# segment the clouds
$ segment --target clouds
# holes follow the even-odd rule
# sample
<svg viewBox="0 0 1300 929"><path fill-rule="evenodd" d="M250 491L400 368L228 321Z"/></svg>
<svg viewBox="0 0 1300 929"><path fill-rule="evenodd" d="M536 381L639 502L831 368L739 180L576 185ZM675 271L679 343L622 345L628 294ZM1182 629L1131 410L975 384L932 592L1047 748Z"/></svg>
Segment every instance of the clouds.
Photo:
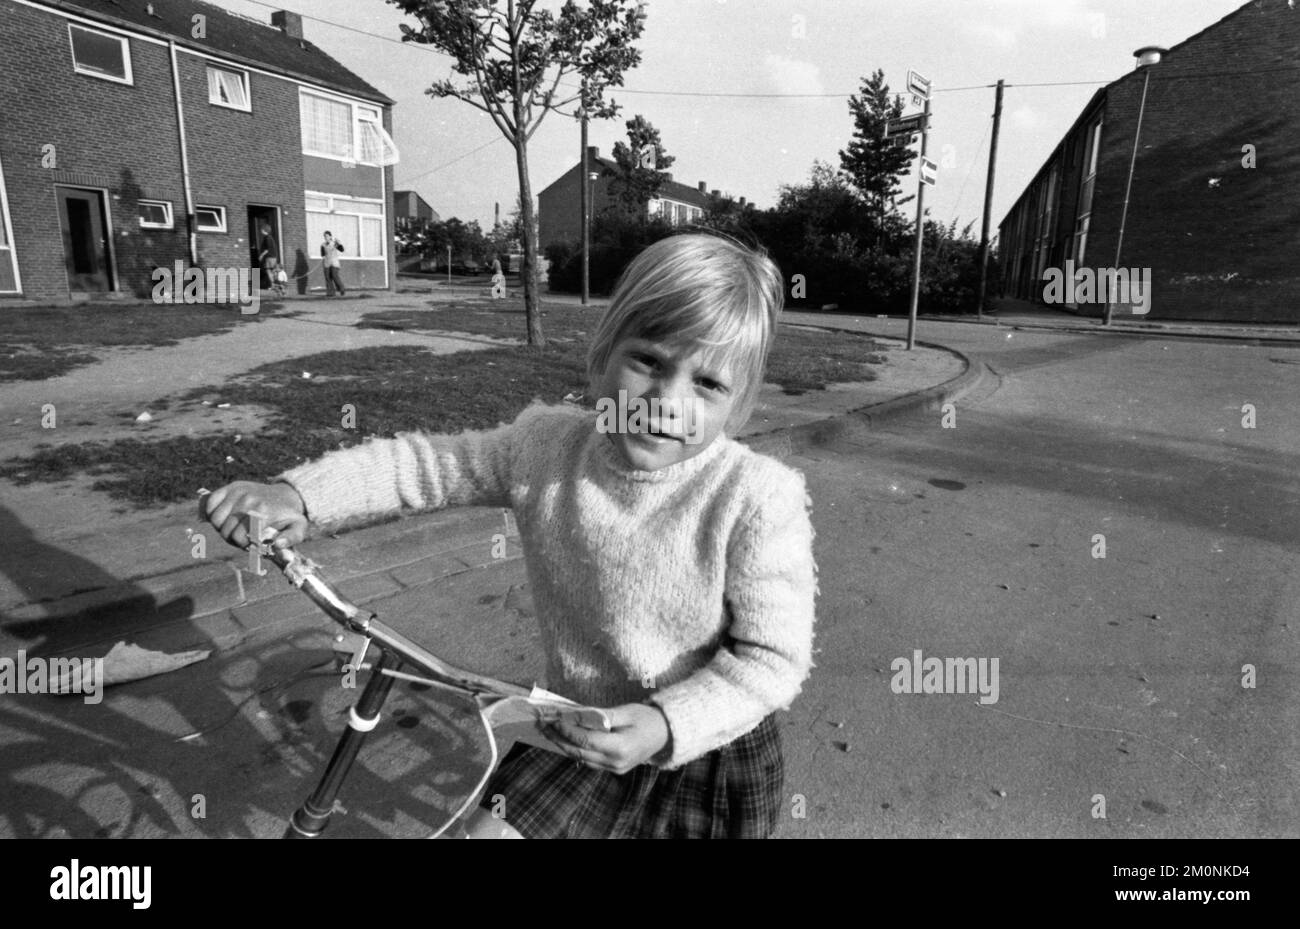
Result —
<svg viewBox="0 0 1300 929"><path fill-rule="evenodd" d="M764 92L787 94L804 94L815 95L827 93L822 81L820 68L816 64L770 53L763 58L764 84Z"/></svg>

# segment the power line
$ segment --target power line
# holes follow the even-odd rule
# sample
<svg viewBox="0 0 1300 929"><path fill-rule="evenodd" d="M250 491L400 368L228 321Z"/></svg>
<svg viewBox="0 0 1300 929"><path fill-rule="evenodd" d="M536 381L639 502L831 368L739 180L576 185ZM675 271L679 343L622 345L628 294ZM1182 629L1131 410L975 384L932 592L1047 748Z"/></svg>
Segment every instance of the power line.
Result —
<svg viewBox="0 0 1300 929"><path fill-rule="evenodd" d="M407 178L404 183L411 184L426 177L431 174L444 169L496 143L504 140L504 136L497 136L478 147L412 178Z"/></svg>

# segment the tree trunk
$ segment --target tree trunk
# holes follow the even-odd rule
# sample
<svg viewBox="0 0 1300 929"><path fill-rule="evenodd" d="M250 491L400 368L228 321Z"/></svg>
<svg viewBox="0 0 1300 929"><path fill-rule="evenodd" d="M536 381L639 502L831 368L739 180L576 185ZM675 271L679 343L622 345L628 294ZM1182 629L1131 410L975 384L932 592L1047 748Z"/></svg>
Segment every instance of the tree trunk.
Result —
<svg viewBox="0 0 1300 929"><path fill-rule="evenodd" d="M542 333L542 315L537 292L538 260L537 222L533 212L533 187L528 178L528 140L521 138L515 149L515 160L519 168L519 196L523 197L524 227L524 316L528 329L528 345L533 346L546 346L546 337Z"/></svg>
<svg viewBox="0 0 1300 929"><path fill-rule="evenodd" d="M522 219L524 228L523 245L523 269L525 309L528 345L543 346L546 342L541 326L538 287L539 252L538 231L534 212L527 158L527 140L520 136L516 144L517 163L521 196Z"/></svg>

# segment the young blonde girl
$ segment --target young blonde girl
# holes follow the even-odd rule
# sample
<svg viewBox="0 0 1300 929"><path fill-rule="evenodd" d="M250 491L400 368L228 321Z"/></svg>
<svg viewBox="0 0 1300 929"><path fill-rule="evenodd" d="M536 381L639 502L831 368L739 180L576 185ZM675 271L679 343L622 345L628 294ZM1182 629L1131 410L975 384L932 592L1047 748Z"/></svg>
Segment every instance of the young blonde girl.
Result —
<svg viewBox="0 0 1300 929"><path fill-rule="evenodd" d="M687 233L649 246L625 271L589 350L588 369L594 398L656 409L650 417L598 417L580 408L533 405L507 427L450 437L407 434L334 453L283 474L275 485L231 484L208 497L208 517L234 545L248 543L240 516L257 509L290 545L302 539L308 523L330 524L352 517L464 504L509 505L515 511L547 659L547 688L583 704L607 708L610 733L561 723L546 730L557 752L517 744L497 768L464 832L471 837L767 837L783 811L783 758L775 711L789 706L810 671L816 578L805 486L801 474L732 440L755 403L784 296L780 273L767 257L720 237Z"/></svg>

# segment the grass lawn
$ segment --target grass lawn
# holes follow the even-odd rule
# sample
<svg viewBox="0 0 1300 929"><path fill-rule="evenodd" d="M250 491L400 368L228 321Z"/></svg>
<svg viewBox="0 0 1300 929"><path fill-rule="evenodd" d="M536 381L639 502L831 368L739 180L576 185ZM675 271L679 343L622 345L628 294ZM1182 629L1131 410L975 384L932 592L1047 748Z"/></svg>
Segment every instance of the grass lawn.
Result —
<svg viewBox="0 0 1300 929"><path fill-rule="evenodd" d="M4 326L0 334L0 381L37 380L63 375L74 368L94 363L97 358L84 349L121 346L169 346L183 339L227 331L239 325L262 320L261 314L240 315L234 308L205 305L161 305L147 304L101 305L76 304L56 307L19 307L4 310Z"/></svg>
<svg viewBox="0 0 1300 929"><path fill-rule="evenodd" d="M264 365L231 380L217 392L207 388L171 400L194 405L205 399L270 409L264 428L237 441L234 436L173 437L150 441L133 439L45 448L30 457L0 462L0 476L21 484L65 480L80 472L95 476L94 488L138 507L193 499L198 487L214 488L235 479L266 479L287 468L364 439L418 429L447 433L486 428L510 421L536 397L550 404L586 390L586 336L600 310L551 306L544 324L552 344L540 349L514 345L435 356L418 346L396 346L325 352ZM871 367L884 359L869 336L795 330L780 333L770 359L768 379L793 394L820 389L833 382L871 380ZM523 331L523 309L458 304L427 311L385 311L366 315L361 326L466 332L483 335L518 337ZM355 428L344 428L346 405L355 410Z"/></svg>

